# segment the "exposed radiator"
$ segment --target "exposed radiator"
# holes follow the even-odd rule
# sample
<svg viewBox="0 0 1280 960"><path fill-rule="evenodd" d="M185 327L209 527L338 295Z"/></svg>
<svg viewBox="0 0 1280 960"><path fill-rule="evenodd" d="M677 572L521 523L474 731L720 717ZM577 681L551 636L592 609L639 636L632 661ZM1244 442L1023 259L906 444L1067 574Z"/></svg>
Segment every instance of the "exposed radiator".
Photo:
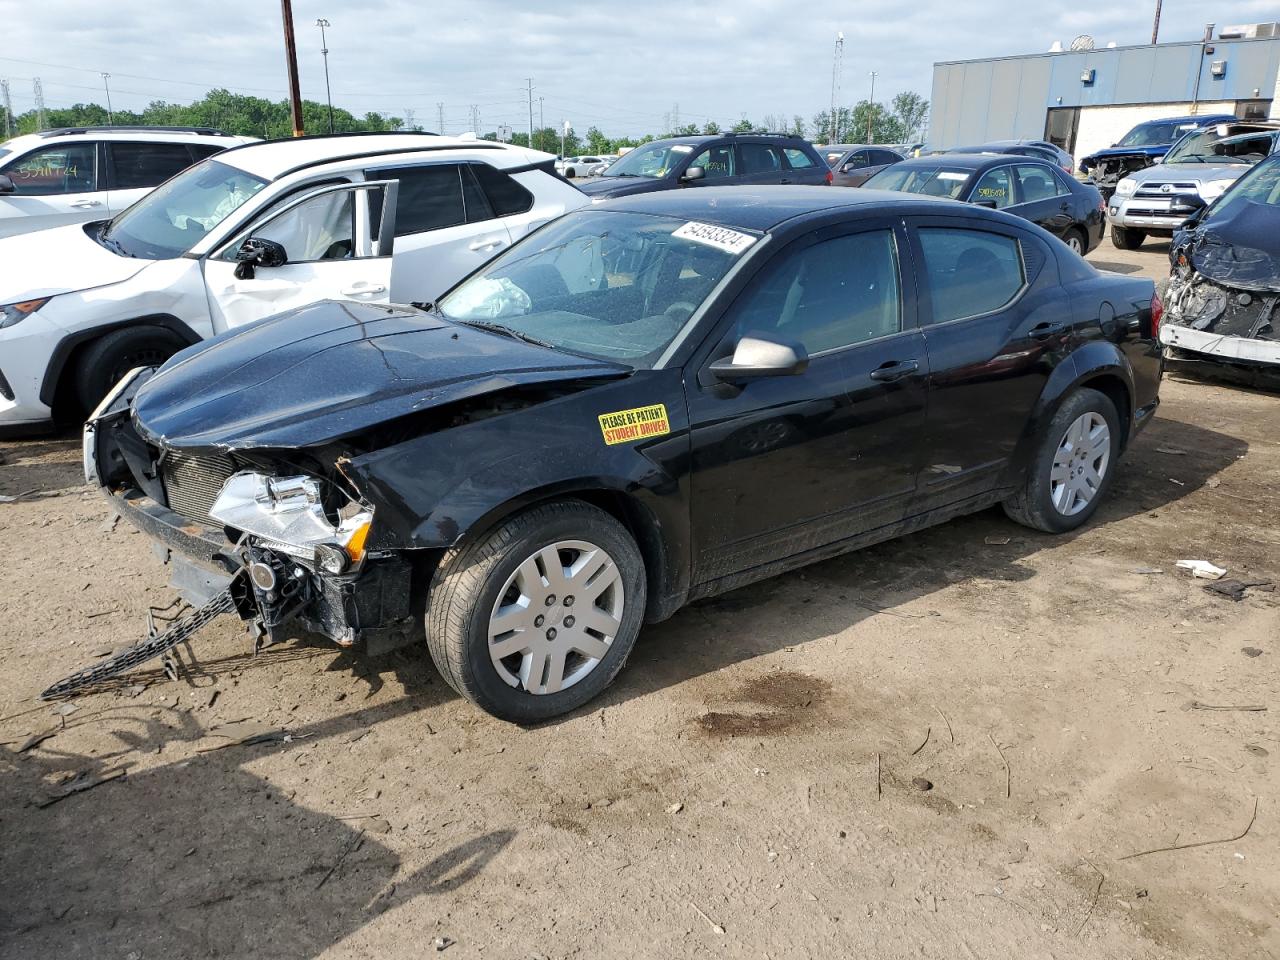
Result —
<svg viewBox="0 0 1280 960"><path fill-rule="evenodd" d="M170 509L191 520L203 523L210 523L209 512L225 482L236 472L236 466L230 458L222 456L176 456L171 454L164 459L161 472Z"/></svg>

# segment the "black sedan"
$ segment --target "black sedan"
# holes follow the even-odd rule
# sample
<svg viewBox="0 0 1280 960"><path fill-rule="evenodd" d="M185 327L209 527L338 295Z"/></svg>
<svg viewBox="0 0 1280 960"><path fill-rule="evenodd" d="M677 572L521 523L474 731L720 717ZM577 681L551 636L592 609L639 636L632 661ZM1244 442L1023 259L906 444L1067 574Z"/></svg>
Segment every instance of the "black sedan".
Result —
<svg viewBox="0 0 1280 960"><path fill-rule="evenodd" d="M1106 225L1105 208L1101 195L1095 187L1081 183L1045 161L1015 156L983 154L947 154L903 160L866 181L865 188L890 190L958 200L1005 211L1033 222L1060 238L1068 247L1083 257L1102 241Z"/></svg>
<svg viewBox="0 0 1280 960"><path fill-rule="evenodd" d="M1088 521L1107 493L1123 452L1156 411L1162 360L1151 333L1152 282L1099 273L1034 225L993 210L866 190L776 187L679 191L626 198L564 215L496 258L426 310L327 300L191 347L156 372L135 373L86 425L86 469L120 513L164 544L186 597L215 611L233 606L269 637L294 619L340 642L376 649L424 641L444 678L462 695L498 717L528 723L576 709L603 691L624 665L643 623L663 620L688 602L996 504L1028 528L1063 533Z"/></svg>

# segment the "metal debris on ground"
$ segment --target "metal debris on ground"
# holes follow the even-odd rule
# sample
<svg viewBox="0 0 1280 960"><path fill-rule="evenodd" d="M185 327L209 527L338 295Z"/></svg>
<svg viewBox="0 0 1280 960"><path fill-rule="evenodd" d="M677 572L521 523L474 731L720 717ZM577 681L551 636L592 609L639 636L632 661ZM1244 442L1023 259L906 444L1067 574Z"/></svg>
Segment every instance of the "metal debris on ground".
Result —
<svg viewBox="0 0 1280 960"><path fill-rule="evenodd" d="M1274 586L1270 581L1244 581L1232 578L1221 580L1206 585L1202 588L1208 592L1226 597L1237 602L1243 600L1246 590L1251 589L1257 589L1268 591Z"/></svg>
<svg viewBox="0 0 1280 960"><path fill-rule="evenodd" d="M1158 575L1163 573L1162 569L1151 567L1138 567L1130 571L1134 574L1141 575Z"/></svg>
<svg viewBox="0 0 1280 960"><path fill-rule="evenodd" d="M196 746L197 752L207 752L235 745L249 745L259 743L281 741L285 739L287 733L274 725L255 721L238 721L215 726L206 731L205 740Z"/></svg>
<svg viewBox="0 0 1280 960"><path fill-rule="evenodd" d="M435 937L433 943L434 947L437 952L443 951L456 943L456 941L446 936Z"/></svg>
<svg viewBox="0 0 1280 960"><path fill-rule="evenodd" d="M1190 572L1193 577L1212 580L1218 580L1226 575L1227 570L1217 566L1205 560L1193 559L1184 559L1176 562L1176 567Z"/></svg>
<svg viewBox="0 0 1280 960"><path fill-rule="evenodd" d="M1011 539L1009 536L988 536L984 538L984 543L988 545L1006 545L1010 543Z"/></svg>

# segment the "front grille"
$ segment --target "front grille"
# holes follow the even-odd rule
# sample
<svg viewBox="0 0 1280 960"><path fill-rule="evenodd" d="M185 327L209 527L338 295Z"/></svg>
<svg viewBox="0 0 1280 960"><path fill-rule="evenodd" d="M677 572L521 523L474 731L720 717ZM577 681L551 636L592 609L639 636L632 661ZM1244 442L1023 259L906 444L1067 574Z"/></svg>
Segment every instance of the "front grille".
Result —
<svg viewBox="0 0 1280 960"><path fill-rule="evenodd" d="M162 463L161 472L169 508L188 519L202 523L210 522L209 513L223 485L236 471L236 466L230 458L222 456L185 456L169 454Z"/></svg>
<svg viewBox="0 0 1280 960"><path fill-rule="evenodd" d="M1198 193L1197 183L1193 182L1148 182L1139 185L1134 196L1153 199L1170 199L1174 193ZM1166 193L1162 188L1167 185L1171 188Z"/></svg>

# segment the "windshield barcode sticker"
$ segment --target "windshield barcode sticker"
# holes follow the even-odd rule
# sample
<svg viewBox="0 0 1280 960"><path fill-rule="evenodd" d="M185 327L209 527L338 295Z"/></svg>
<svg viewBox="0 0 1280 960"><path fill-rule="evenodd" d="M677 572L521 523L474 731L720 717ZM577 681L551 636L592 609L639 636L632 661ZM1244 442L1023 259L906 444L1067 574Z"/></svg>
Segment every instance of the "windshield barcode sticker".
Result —
<svg viewBox="0 0 1280 960"><path fill-rule="evenodd" d="M673 236L714 247L735 255L742 253L755 242L755 237L728 228L692 221L685 224L673 232Z"/></svg>

